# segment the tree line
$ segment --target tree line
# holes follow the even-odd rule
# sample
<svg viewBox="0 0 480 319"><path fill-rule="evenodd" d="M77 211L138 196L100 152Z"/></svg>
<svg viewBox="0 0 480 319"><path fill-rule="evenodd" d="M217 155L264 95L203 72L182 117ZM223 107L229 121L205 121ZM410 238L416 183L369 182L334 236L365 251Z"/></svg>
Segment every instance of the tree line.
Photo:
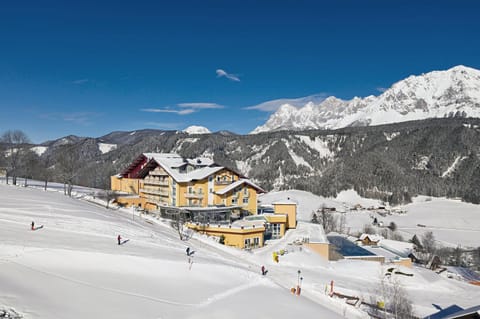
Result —
<svg viewBox="0 0 480 319"><path fill-rule="evenodd" d="M6 183L16 185L23 183L24 186L28 186L28 180L33 179L43 181L45 191L49 182L62 182L64 185L64 194L71 196L73 185L80 181L80 172L82 167L85 163L80 155L75 145L67 144L60 146L58 151L46 156L40 156L34 149L30 139L22 130L8 130L1 135L0 140L0 149L2 156L0 156L0 167L4 167ZM19 180L20 176L22 180Z"/></svg>

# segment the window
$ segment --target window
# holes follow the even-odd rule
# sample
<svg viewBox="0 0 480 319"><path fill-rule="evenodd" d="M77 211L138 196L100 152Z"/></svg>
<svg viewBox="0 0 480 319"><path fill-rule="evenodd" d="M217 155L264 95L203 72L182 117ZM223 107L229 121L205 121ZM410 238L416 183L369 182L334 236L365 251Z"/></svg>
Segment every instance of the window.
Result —
<svg viewBox="0 0 480 319"><path fill-rule="evenodd" d="M237 198L232 198L232 205L235 204L239 203L238 202Z"/></svg>
<svg viewBox="0 0 480 319"><path fill-rule="evenodd" d="M251 240L252 239L248 238L244 240L244 248L247 249L251 247Z"/></svg>
<svg viewBox="0 0 480 319"><path fill-rule="evenodd" d="M203 194L202 188L198 188L198 194Z"/></svg>
<svg viewBox="0 0 480 319"><path fill-rule="evenodd" d="M280 238L281 224L271 224L272 228L272 238L275 239L276 239Z"/></svg>
<svg viewBox="0 0 480 319"><path fill-rule="evenodd" d="M188 193L191 194L193 193L193 187L192 186L188 186Z"/></svg>
<svg viewBox="0 0 480 319"><path fill-rule="evenodd" d="M248 198L243 198L243 204L248 204L249 200Z"/></svg>
<svg viewBox="0 0 480 319"><path fill-rule="evenodd" d="M234 175L231 176L231 181L234 182L235 180Z"/></svg>
<svg viewBox="0 0 480 319"><path fill-rule="evenodd" d="M210 188L209 191L209 193L213 193L213 188Z"/></svg>
<svg viewBox="0 0 480 319"><path fill-rule="evenodd" d="M211 182L213 181L213 176L209 176L208 181Z"/></svg>
<svg viewBox="0 0 480 319"><path fill-rule="evenodd" d="M254 238L246 238L244 241L244 247L245 249L256 248L260 247L260 238L256 237Z"/></svg>
<svg viewBox="0 0 480 319"><path fill-rule="evenodd" d="M244 187L243 192L244 195L248 196L249 190L248 192L248 187Z"/></svg>

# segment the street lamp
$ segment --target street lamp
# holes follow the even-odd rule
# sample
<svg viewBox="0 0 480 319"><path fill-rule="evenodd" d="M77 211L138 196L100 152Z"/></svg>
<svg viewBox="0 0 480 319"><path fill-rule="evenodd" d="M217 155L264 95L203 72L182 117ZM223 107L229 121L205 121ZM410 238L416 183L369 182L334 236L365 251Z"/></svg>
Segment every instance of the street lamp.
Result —
<svg viewBox="0 0 480 319"><path fill-rule="evenodd" d="M297 272L298 276L297 277L297 286L300 286L300 276L301 272L299 269Z"/></svg>

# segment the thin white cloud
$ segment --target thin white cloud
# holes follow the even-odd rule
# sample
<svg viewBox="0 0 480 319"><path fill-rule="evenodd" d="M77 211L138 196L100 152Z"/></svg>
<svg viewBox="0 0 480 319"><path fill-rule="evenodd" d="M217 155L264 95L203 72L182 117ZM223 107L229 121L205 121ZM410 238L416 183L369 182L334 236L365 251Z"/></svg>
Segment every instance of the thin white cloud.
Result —
<svg viewBox="0 0 480 319"><path fill-rule="evenodd" d="M73 84L80 85L84 84L90 81L88 80L90 79L80 79L72 81Z"/></svg>
<svg viewBox="0 0 480 319"><path fill-rule="evenodd" d="M240 82L238 75L228 73L222 69L217 69L216 71L217 77L225 77L230 80L237 82Z"/></svg>
<svg viewBox="0 0 480 319"><path fill-rule="evenodd" d="M143 112L160 113L178 113L178 111L176 110L168 109L150 108L144 108L146 109L141 109L139 110Z"/></svg>
<svg viewBox="0 0 480 319"><path fill-rule="evenodd" d="M139 110L143 112L158 113L172 113L180 115L186 115L197 112L201 110L208 109L223 109L225 106L214 103L196 102L190 103L180 103L176 105L176 109L171 107L161 108L144 108Z"/></svg>
<svg viewBox="0 0 480 319"><path fill-rule="evenodd" d="M177 111L178 114L181 115L185 115L190 114L196 112L196 110L192 109L185 109Z"/></svg>
<svg viewBox="0 0 480 319"><path fill-rule="evenodd" d="M205 103L200 102L196 103L180 103L176 105L182 108L202 109L221 109L225 106L214 103Z"/></svg>
<svg viewBox="0 0 480 319"><path fill-rule="evenodd" d="M280 106L285 104L289 104L295 107L302 107L309 102L313 102L315 104L319 104L329 96L325 93L316 94L300 98L284 99L278 99L264 102L257 105L249 106L243 109L250 110L257 110L267 112L275 112Z"/></svg>
<svg viewBox="0 0 480 319"><path fill-rule="evenodd" d="M139 110L143 112L158 113L172 113L181 115L185 115L190 114L196 112L196 110L191 108L189 109L183 109L179 110L171 109L163 108L165 109L157 108L147 108L145 109L141 109Z"/></svg>
<svg viewBox="0 0 480 319"><path fill-rule="evenodd" d="M381 87L377 87L376 90L382 93L388 90L388 88Z"/></svg>

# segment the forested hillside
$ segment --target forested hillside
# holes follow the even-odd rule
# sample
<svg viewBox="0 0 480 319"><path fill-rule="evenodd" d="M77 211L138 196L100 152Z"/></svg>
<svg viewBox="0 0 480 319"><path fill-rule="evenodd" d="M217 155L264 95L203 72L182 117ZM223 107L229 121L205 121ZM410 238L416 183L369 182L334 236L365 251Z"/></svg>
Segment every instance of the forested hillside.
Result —
<svg viewBox="0 0 480 319"><path fill-rule="evenodd" d="M44 150L35 162L36 170L17 168L18 176L28 173L32 177L41 179L48 175L50 180L67 181L105 189L109 188L109 176L119 172L142 152L176 152L186 157L211 156L219 164L237 169L258 183L267 190L298 189L326 196L333 196L341 190L353 188L363 196L383 199L393 204L408 202L412 196L419 194L438 196L459 197L466 201L480 204L480 119L444 118L368 127L354 127L330 131L321 130L299 131L283 131L250 135L237 135L226 132L197 135L191 135L174 131L145 130L130 132L115 132L99 138L66 137L58 140L43 143ZM3 141L4 154L8 155L9 144ZM2 166L8 167L9 157L4 155ZM50 174L45 174L46 168L50 168ZM35 146L29 144L27 148L31 149Z"/></svg>

